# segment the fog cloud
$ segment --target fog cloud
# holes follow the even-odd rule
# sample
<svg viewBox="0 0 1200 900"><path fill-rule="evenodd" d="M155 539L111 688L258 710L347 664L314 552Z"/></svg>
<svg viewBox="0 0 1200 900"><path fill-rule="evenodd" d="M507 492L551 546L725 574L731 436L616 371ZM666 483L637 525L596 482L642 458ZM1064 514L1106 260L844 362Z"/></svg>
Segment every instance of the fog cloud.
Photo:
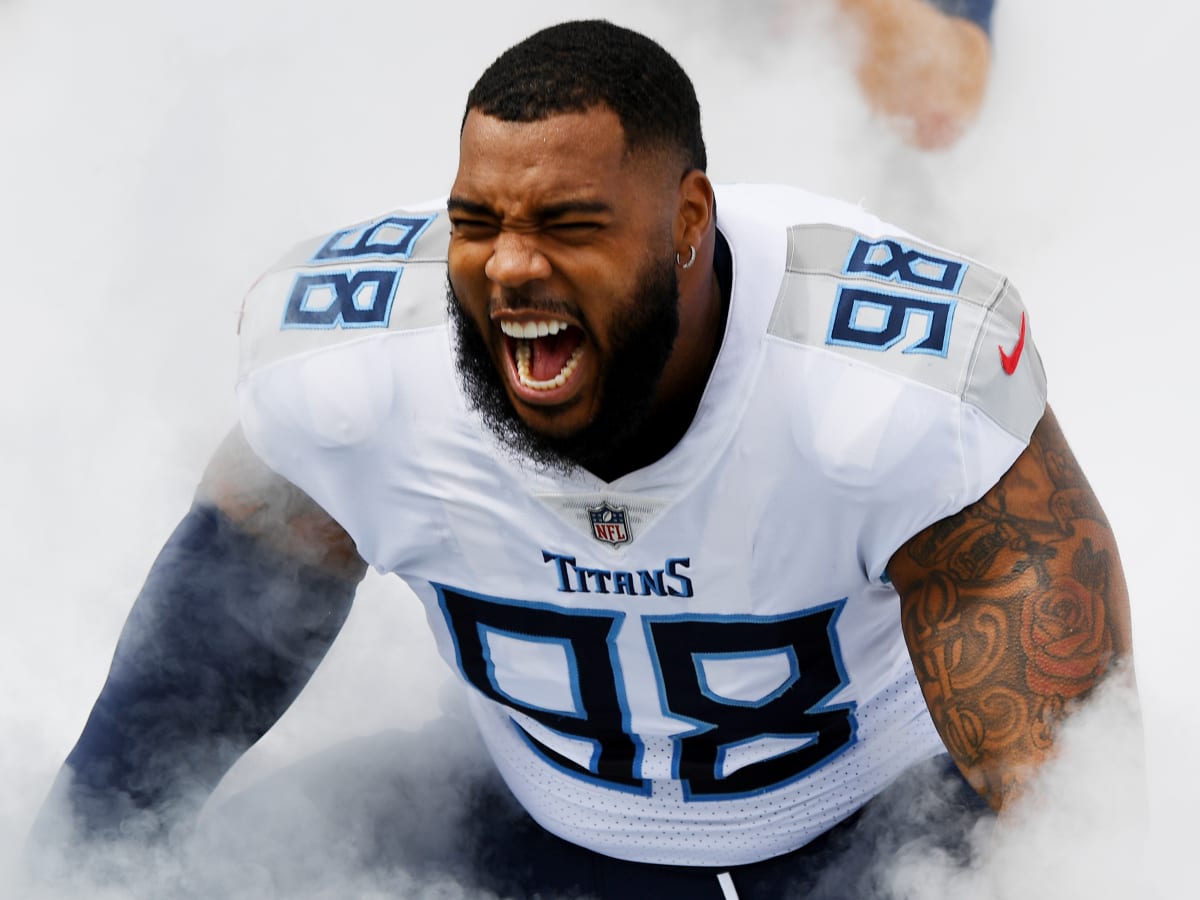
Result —
<svg viewBox="0 0 1200 900"><path fill-rule="evenodd" d="M1200 16L1193 8L1139 12L1130 5L998 3L993 79L977 126L947 153L916 153L868 113L853 84L852 49L830 3L608 3L413 6L372 0L337 9L313 2L173 3L0 2L1 242L8 327L0 329L1 571L6 581L0 761L0 895L31 897L465 897L454 869L458 773L480 765L469 729L449 736L438 697L449 677L435 655L415 600L400 584L371 577L329 658L289 714L228 776L189 842L170 855L121 846L86 864L75 859L67 883L33 885L21 864L25 835L103 680L120 625L158 548L185 511L206 459L233 420L234 329L241 293L294 240L441 191L452 177L462 100L474 77L505 45L552 18L599 14L646 30L674 50L696 79L716 180L785 181L860 202L910 229L983 258L1009 273L1023 292L1050 376L1051 402L1115 525L1130 580L1145 731L1148 812L1139 801L1138 748L1127 705L1116 694L1076 723L1073 739L1019 818L967 834L963 859L918 841L902 845L877 882L897 898L1185 897L1200 791L1191 772L1200 719L1189 690L1198 616L1184 576L1194 551L1197 490L1186 403L1197 385L1187 341L1200 324L1184 264L1194 248L1197 142L1186 115L1198 74L1191 44ZM410 818L395 820L387 773L400 757L422 774L422 793L401 798Z"/></svg>

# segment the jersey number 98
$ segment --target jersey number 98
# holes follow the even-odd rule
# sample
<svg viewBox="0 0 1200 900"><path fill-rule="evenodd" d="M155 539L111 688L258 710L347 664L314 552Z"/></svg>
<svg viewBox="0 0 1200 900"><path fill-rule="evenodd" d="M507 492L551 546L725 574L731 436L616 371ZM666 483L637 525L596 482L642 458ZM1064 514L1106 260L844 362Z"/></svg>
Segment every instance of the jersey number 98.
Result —
<svg viewBox="0 0 1200 900"><path fill-rule="evenodd" d="M641 619L654 667L662 714L693 726L674 736L673 775L680 780L687 800L723 799L760 794L799 779L845 751L855 740L854 703L830 704L829 699L847 684L838 648L835 626L840 602L785 616L757 617L646 616ZM606 610L577 610L479 595L434 584L455 646L459 668L469 683L483 694L575 744L588 748L587 759L569 758L514 720L522 737L549 763L574 776L615 789L647 794L651 784L641 775L642 742L632 729L616 644L625 614ZM721 686L745 680L745 672L752 667L779 673L766 695L740 695ZM736 675L722 682L722 672Z"/></svg>

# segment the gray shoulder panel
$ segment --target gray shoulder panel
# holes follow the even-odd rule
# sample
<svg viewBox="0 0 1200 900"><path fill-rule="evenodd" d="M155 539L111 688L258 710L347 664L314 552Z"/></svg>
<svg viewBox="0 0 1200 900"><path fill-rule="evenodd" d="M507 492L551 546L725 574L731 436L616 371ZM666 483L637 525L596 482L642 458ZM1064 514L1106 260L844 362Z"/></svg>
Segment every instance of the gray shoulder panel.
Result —
<svg viewBox="0 0 1200 900"><path fill-rule="evenodd" d="M816 347L957 396L977 407L1011 433L1027 441L1044 408L1046 379L1028 327L1026 312L1014 287L1001 275L975 261L906 237L868 237L848 228L831 225L803 225L790 228L786 273L768 328L770 334L786 341Z"/></svg>
<svg viewBox="0 0 1200 900"><path fill-rule="evenodd" d="M254 284L245 299L239 324L240 376L284 358L383 332L413 330L442 324L446 314L446 255L450 223L440 207L397 210L299 244Z"/></svg>

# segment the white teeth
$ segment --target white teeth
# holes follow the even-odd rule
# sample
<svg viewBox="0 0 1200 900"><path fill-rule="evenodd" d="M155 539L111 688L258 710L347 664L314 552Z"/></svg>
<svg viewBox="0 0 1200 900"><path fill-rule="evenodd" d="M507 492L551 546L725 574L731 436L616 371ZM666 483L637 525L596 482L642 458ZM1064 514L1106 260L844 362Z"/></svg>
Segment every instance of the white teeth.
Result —
<svg viewBox="0 0 1200 900"><path fill-rule="evenodd" d="M566 321L545 319L541 320L522 322L501 320L499 325L503 334L518 341L515 353L518 378L523 386L536 390L550 390L566 383L576 369L583 352L582 344L577 347L555 378L544 380L536 380L532 378L530 369L531 351L530 341L546 336L555 335L568 329L570 325Z"/></svg>
<svg viewBox="0 0 1200 900"><path fill-rule="evenodd" d="M556 334L567 329L570 325L564 321L554 320L541 320L522 323L502 320L500 326L501 332L512 338L528 340Z"/></svg>
<svg viewBox="0 0 1200 900"><path fill-rule="evenodd" d="M517 345L515 356L519 380L523 386L536 390L550 390L566 383L576 368L583 352L582 344L577 347L560 371L553 379L543 380L536 380L531 377L530 366L531 351L529 343L524 341Z"/></svg>

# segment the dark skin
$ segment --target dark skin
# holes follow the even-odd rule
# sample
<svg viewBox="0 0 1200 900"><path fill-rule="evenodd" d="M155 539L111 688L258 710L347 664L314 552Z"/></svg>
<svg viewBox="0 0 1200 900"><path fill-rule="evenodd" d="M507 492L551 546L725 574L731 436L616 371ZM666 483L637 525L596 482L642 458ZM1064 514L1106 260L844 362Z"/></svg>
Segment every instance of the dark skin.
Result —
<svg viewBox="0 0 1200 900"><path fill-rule="evenodd" d="M638 436L639 454L611 460L594 473L609 481L661 458L680 440L693 418L719 343L723 320L719 286L711 268L715 243L715 213L712 185L702 171L686 169L679 154L668 151L629 152L618 117L606 108L561 115L530 123L510 123L472 111L462 131L459 169L447 203L453 229L448 258L450 279L461 304L483 332L514 408L531 428L555 437L577 432L594 417L602 401L601 381L612 343L612 324L633 295L636 277L648 262L690 257L690 247L696 247L696 262L688 269L676 268L680 291L680 333L656 391L648 426ZM552 392L524 389L516 375L500 324L538 322L552 316L583 332L580 361L568 382Z"/></svg>
<svg viewBox="0 0 1200 900"><path fill-rule="evenodd" d="M449 200L453 229L449 260L451 278L464 309L483 327L515 408L531 427L561 436L586 426L602 401L600 386L614 309L627 301L638 262L653 254L687 254L689 244L698 248L694 266L679 271L681 331L653 401L657 414L641 435L639 456L609 460L598 474L610 480L660 459L680 440L692 420L719 346L723 311L713 261L715 222L712 186L701 171L686 171L669 153L629 153L614 114L597 109L531 123L506 123L471 112L463 132L461 165ZM915 536L895 553L887 570L900 597L902 627L934 722L962 772L995 809L1002 808L1051 754L1060 724L1132 651L1128 598L1114 536L1052 413L1047 411L1026 449L1002 479L977 502ZM221 447L200 491L243 528L280 549L356 582L366 570L348 535L304 494L266 469L236 433ZM540 394L519 385L499 323L540 321L549 303L556 317L583 331L580 364L563 388Z"/></svg>
<svg viewBox="0 0 1200 900"><path fill-rule="evenodd" d="M904 634L935 725L964 775L996 810L1021 791L1030 773L1051 754L1057 729L1073 707L1085 699L1118 661L1132 660L1132 642L1128 596L1114 535L1052 412L1047 410L1029 445L1009 471L981 500L916 535L895 554L887 571L900 595Z"/></svg>

